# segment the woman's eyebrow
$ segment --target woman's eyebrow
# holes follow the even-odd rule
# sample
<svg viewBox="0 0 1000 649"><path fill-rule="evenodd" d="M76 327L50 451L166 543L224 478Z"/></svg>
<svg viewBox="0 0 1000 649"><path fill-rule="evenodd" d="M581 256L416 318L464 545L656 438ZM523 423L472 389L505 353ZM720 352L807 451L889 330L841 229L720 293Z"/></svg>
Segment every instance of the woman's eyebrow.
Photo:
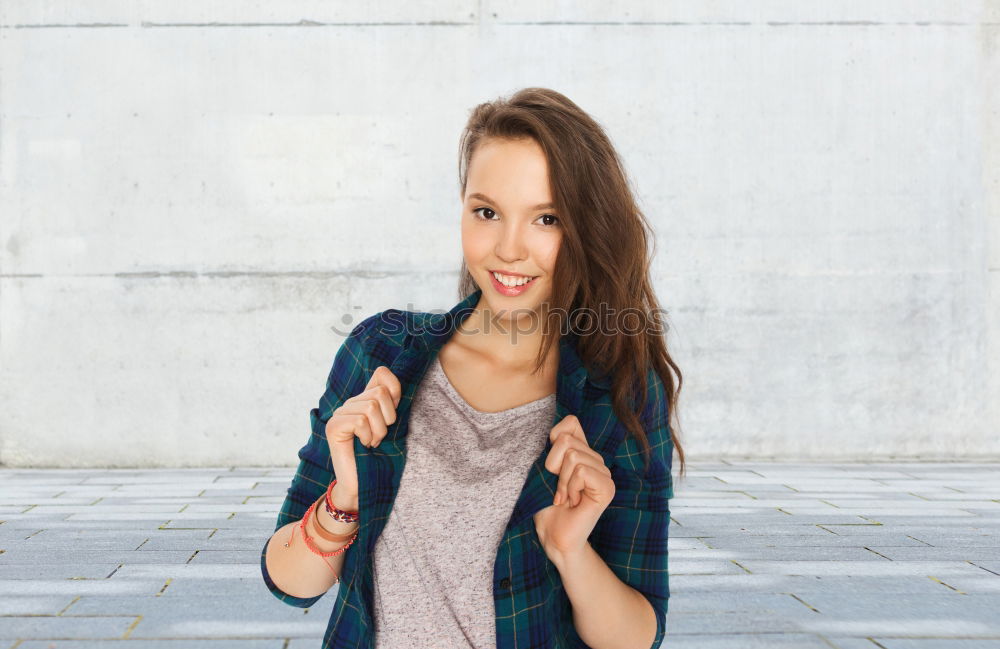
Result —
<svg viewBox="0 0 1000 649"><path fill-rule="evenodd" d="M489 203L496 204L498 203L484 194L476 192L477 193L472 193L467 196L468 199L478 199ZM544 209L550 209L555 207L555 205L551 203L542 203L529 208L532 211Z"/></svg>

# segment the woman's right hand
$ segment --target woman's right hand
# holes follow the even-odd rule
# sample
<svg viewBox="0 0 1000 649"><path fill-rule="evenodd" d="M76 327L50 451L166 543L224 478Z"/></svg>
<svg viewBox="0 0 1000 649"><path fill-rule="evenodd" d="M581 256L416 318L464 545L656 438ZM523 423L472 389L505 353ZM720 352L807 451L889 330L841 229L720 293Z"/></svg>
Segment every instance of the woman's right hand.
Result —
<svg viewBox="0 0 1000 649"><path fill-rule="evenodd" d="M356 501L358 493L357 467L354 451L354 438L358 437L362 444L370 448L378 445L387 433L387 426L396 421L396 411L401 395L401 383L385 365L376 368L364 391L348 399L333 412L326 425L325 431L329 446L334 472L338 480L334 490L336 497L352 502Z"/></svg>

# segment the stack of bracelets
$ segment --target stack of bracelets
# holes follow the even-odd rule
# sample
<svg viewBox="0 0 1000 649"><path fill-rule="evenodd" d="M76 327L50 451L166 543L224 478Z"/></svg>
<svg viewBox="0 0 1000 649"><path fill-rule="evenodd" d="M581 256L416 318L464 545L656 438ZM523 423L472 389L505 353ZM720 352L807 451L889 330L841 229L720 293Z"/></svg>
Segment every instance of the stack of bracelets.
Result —
<svg viewBox="0 0 1000 649"><path fill-rule="evenodd" d="M306 530L310 516L314 513L319 502L324 500L326 512L336 521L347 523L359 522L358 512L349 512L338 509L332 502L332 490L338 480L334 479L330 484L324 496L322 496L307 509L299 525L304 541L310 551L324 558L324 563L329 565L325 558L343 553L353 543L357 536L358 530L348 534L340 535L334 534L322 526L317 515L315 522L315 527L318 535L326 541L338 543L348 541L346 545L332 552L322 552L316 545ZM284 545L288 547L294 536L294 527L292 535ZM339 582L338 576L334 584Z"/></svg>

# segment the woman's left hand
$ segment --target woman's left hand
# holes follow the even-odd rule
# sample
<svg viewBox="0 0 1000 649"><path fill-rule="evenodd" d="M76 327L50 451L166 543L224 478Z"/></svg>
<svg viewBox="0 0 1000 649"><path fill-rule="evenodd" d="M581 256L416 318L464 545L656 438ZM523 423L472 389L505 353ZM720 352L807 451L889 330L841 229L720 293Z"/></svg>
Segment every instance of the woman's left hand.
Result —
<svg viewBox="0 0 1000 649"><path fill-rule="evenodd" d="M578 418L570 413L551 429L550 438L553 445L546 458L545 468L559 477L553 505L538 511L533 518L538 536L546 553L553 561L582 553L586 548L588 539L600 517L615 495L615 485L610 471L599 453L590 448Z"/></svg>

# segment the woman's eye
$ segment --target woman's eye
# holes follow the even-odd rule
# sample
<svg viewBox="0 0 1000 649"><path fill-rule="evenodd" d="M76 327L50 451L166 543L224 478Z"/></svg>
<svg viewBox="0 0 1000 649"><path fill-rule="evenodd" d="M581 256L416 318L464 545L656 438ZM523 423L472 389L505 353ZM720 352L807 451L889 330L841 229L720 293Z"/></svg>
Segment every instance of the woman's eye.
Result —
<svg viewBox="0 0 1000 649"><path fill-rule="evenodd" d="M478 216L478 218L489 221L496 215L495 211L488 207L480 207L472 210L472 212ZM550 219L550 221L542 224L550 227L555 226L559 221L557 216L550 214L545 214L537 218L542 219Z"/></svg>

